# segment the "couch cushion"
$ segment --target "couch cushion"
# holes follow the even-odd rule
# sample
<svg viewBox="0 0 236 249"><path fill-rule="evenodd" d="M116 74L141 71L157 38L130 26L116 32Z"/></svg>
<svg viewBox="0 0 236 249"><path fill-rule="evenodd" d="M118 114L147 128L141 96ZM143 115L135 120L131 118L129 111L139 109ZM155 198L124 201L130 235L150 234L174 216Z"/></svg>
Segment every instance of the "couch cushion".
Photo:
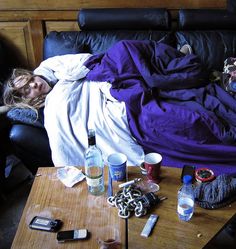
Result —
<svg viewBox="0 0 236 249"><path fill-rule="evenodd" d="M236 15L232 13L225 10L213 9L181 9L179 12L179 29L182 30L222 30L220 29L227 30L231 30L231 29L235 30L236 22Z"/></svg>
<svg viewBox="0 0 236 249"><path fill-rule="evenodd" d="M78 23L81 30L115 30L119 29L126 30L138 30L147 29L158 30L166 30L170 29L171 20L169 11L167 9L153 8L99 8L95 9L91 8L89 9L81 9L78 13Z"/></svg>
<svg viewBox="0 0 236 249"><path fill-rule="evenodd" d="M175 45L175 37L168 31L159 31L139 30L135 31L121 30L117 30L113 31L71 31L59 32L53 31L49 33L46 37L44 41L44 59L57 55L77 53L89 53L94 54L103 53L110 47L117 42L121 40L153 40L157 41L161 40L165 43L171 45Z"/></svg>

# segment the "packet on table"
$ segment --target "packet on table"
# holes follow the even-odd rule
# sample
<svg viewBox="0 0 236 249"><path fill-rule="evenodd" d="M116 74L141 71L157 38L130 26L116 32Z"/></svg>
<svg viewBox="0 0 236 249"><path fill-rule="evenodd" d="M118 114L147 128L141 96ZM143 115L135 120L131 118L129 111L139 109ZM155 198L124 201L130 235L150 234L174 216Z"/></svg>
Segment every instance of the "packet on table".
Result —
<svg viewBox="0 0 236 249"><path fill-rule="evenodd" d="M81 181L85 178L85 176L81 170L75 167L71 166L65 166L67 167L59 168L57 171L57 176L60 181L66 186L68 187L72 187L77 183Z"/></svg>

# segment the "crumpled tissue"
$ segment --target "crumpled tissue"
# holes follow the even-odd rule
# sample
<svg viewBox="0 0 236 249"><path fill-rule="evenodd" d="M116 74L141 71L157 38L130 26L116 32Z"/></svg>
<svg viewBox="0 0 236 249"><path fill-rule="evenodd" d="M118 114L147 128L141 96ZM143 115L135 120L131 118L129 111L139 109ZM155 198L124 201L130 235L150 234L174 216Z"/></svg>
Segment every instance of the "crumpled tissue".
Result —
<svg viewBox="0 0 236 249"><path fill-rule="evenodd" d="M68 187L72 187L77 183L81 181L85 178L85 176L81 170L73 166L65 166L67 167L59 168L57 171L57 176L60 181L66 186Z"/></svg>

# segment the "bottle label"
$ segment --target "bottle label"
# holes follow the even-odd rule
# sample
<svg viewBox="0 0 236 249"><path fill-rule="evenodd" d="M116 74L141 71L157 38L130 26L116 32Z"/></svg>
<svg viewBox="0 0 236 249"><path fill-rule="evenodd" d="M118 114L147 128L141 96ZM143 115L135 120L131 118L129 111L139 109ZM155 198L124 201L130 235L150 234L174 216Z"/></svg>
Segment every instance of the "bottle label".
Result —
<svg viewBox="0 0 236 249"><path fill-rule="evenodd" d="M86 177L87 183L89 186L94 187L101 185L103 182L102 176L97 178L92 178Z"/></svg>
<svg viewBox="0 0 236 249"><path fill-rule="evenodd" d="M184 216L192 213L193 211L194 201L192 199L188 198L181 198L179 201L177 209L177 211L179 214Z"/></svg>

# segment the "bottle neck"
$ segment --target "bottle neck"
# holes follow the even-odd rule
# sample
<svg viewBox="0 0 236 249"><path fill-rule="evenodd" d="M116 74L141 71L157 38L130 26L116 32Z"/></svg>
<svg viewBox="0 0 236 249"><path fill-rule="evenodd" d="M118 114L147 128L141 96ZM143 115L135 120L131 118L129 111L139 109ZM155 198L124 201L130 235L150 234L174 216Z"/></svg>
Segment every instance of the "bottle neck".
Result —
<svg viewBox="0 0 236 249"><path fill-rule="evenodd" d="M95 136L92 136L88 138L88 144L91 148L91 146L95 146L96 145L96 141Z"/></svg>

